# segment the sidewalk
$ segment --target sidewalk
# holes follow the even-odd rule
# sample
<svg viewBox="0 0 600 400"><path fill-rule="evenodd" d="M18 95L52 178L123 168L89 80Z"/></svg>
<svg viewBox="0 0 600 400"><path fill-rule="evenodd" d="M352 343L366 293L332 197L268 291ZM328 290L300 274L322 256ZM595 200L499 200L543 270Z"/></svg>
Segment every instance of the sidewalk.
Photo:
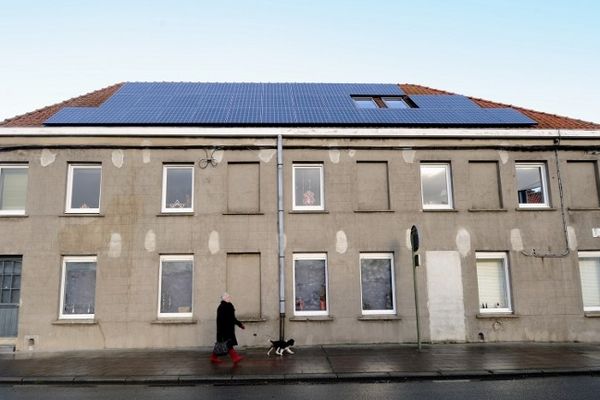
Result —
<svg viewBox="0 0 600 400"><path fill-rule="evenodd" d="M334 345L294 348L296 355L266 356L267 349L239 349L246 358L235 367L227 357L222 364L214 365L209 362L210 349L146 350L108 350L53 353L30 353L0 354L0 384L65 383L109 383L113 384L128 383L188 384L197 383L230 383L360 381L388 381L430 379L488 379L513 377L573 374L600 374L600 344L557 344L505 343L501 344L445 344L425 345L419 354L415 345Z"/></svg>

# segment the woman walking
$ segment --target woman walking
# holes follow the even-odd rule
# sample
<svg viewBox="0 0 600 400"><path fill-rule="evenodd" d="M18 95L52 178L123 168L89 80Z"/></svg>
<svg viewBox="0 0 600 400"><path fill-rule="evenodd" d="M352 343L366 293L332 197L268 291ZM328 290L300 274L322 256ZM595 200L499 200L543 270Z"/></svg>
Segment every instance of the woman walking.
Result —
<svg viewBox="0 0 600 400"><path fill-rule="evenodd" d="M231 301L231 295L224 293L220 304L217 309L217 342L227 342L228 353L234 364L238 363L244 358L238 354L233 347L238 344L235 334L235 325L239 326L241 329L245 329L245 325L235 318L235 309ZM214 363L220 363L222 362L214 352L213 352L210 359Z"/></svg>

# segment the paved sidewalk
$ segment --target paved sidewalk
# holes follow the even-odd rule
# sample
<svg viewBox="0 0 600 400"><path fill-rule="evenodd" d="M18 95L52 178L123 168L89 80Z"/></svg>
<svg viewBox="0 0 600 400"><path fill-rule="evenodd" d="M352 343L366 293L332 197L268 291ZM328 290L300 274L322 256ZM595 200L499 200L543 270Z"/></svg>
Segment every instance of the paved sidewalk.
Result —
<svg viewBox="0 0 600 400"><path fill-rule="evenodd" d="M425 345L419 353L414 345L355 345L295 347L295 355L267 356L266 349L239 349L246 358L235 367L227 357L222 364L214 365L209 362L209 349L149 350L111 350L50 353L32 353L0 354L0 384L61 383L154 383L175 384L208 383L313 382L354 380L358 381L477 378L482 379L505 378L513 376L535 376L569 374L600 374L600 344L551 344L512 343L508 344L447 344Z"/></svg>

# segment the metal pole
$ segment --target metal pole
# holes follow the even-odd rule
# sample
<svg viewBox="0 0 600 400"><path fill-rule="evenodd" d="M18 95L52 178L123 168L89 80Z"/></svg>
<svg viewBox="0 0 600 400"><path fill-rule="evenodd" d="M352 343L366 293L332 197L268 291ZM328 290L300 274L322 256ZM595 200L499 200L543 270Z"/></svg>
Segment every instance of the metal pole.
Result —
<svg viewBox="0 0 600 400"><path fill-rule="evenodd" d="M278 220L278 250L279 272L279 339L284 341L285 333L285 282L284 229L283 191L283 160L282 135L278 135L277 140L277 182Z"/></svg>
<svg viewBox="0 0 600 400"><path fill-rule="evenodd" d="M421 352L421 343L420 326L419 309L418 292L418 288L416 272L417 263L416 262L416 255L414 251L412 251L413 276L414 288L415 303L416 325L417 335L418 351Z"/></svg>

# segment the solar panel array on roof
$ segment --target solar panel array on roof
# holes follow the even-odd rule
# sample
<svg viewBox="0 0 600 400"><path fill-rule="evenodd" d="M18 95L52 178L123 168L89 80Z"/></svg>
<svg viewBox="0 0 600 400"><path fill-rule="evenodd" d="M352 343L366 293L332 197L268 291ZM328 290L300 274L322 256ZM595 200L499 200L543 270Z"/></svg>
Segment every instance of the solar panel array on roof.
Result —
<svg viewBox="0 0 600 400"><path fill-rule="evenodd" d="M65 107L45 121L45 125L147 125L272 126L454 126L483 125L487 126L516 125L530 125L536 123L517 111L509 108L499 109L481 108L469 99L459 95L421 95L409 96L419 108L399 109L359 109L351 97L356 96L370 97L405 96L398 84L328 84L306 83L126 83L99 107L92 108L74 107Z"/></svg>

